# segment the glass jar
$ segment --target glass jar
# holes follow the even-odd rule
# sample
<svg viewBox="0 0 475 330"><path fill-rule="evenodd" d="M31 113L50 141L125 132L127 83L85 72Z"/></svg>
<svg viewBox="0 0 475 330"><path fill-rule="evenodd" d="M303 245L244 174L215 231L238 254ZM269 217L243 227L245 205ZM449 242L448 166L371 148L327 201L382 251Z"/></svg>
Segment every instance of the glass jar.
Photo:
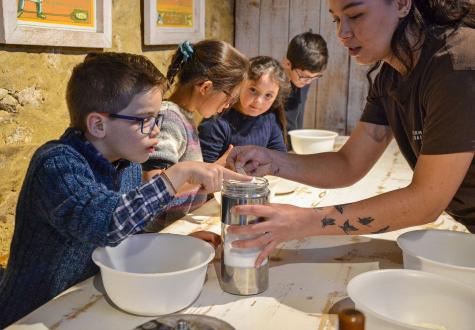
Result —
<svg viewBox="0 0 475 330"><path fill-rule="evenodd" d="M231 212L232 208L237 205L263 205L269 203L269 192L268 181L264 178L255 178L249 182L244 182L232 180L227 180L223 182L221 209L221 218L222 226L221 230L223 245L222 243L221 262L221 277L220 284L224 291L235 294L246 295L257 294L267 289L268 285L268 258L263 262L259 268L255 268L255 262L258 256L262 252L262 248L236 248L232 247L232 242L236 240L242 240L256 238L261 234L245 235L240 235L230 234L226 231L229 225L246 225L259 222L264 220L254 216L240 215Z"/></svg>

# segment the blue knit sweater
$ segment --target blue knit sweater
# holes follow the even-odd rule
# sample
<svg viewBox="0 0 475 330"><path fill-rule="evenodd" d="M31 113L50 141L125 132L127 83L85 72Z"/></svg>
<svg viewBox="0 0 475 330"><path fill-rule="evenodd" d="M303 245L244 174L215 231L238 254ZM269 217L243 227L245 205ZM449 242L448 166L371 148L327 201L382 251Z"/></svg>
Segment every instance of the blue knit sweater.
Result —
<svg viewBox="0 0 475 330"><path fill-rule="evenodd" d="M111 245L107 238L107 234L110 230L112 215L122 195L135 189L141 184L141 168L139 164L122 161L117 164L111 164L76 130L68 129L60 140L48 142L37 150L32 159L24 181L17 205L15 227L8 266L0 284L0 329L10 324L38 307L73 285L95 274L98 270L91 260L92 251L98 246Z"/></svg>
<svg viewBox="0 0 475 330"><path fill-rule="evenodd" d="M301 88L296 87L292 82L291 85L291 93L287 99L285 107L287 123L287 131L289 131L303 128L304 113L308 94L310 86L311 85L307 85Z"/></svg>
<svg viewBox="0 0 475 330"><path fill-rule="evenodd" d="M222 114L216 117L204 120L199 126L199 137L204 161L210 163L214 162L222 155L223 155L231 144L235 146L251 145L255 145L286 152L286 148L283 137L282 131L273 112L266 112L256 117L247 116L232 108Z"/></svg>

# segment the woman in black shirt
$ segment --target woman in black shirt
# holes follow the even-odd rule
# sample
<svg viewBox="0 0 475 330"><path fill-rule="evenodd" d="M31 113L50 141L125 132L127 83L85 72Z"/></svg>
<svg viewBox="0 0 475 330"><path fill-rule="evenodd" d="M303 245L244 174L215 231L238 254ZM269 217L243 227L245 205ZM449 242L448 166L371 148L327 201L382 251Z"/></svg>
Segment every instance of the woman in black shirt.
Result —
<svg viewBox="0 0 475 330"><path fill-rule="evenodd" d="M254 175L272 174L324 188L334 188L352 185L363 177L379 158L393 137L414 171L412 182L406 187L351 204L315 209L275 204L268 206L238 206L236 212L265 217L268 221L234 229L235 234L266 233L256 239L235 243L236 247L264 246L263 251L255 264L259 264L280 242L317 235L360 234L379 233L432 222L445 210L471 231L475 233L475 110L475 10L473 1L401 0L329 0L330 12L334 19L338 38L359 64L373 64L381 69L371 87L361 121L340 151L310 155L292 155L250 146L235 148L228 158L228 165L236 169L241 168Z"/></svg>

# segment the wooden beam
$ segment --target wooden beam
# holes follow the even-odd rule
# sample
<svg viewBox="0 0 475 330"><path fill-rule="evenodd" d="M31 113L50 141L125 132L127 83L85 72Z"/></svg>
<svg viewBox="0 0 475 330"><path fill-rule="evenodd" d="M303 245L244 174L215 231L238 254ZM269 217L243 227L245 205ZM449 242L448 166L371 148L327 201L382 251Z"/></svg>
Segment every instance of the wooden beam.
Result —
<svg viewBox="0 0 475 330"><path fill-rule="evenodd" d="M349 58L347 50L341 44L336 36L335 25L330 15L327 1L322 1L321 5L320 20L320 33L327 42L329 53L329 62L324 78L319 81L317 96L317 113L315 127L334 130L341 134L346 134L347 104L349 69Z"/></svg>
<svg viewBox="0 0 475 330"><path fill-rule="evenodd" d="M245 54L250 57L259 55L259 43L260 11L260 0L237 0L235 8L235 44L238 49Z"/></svg>

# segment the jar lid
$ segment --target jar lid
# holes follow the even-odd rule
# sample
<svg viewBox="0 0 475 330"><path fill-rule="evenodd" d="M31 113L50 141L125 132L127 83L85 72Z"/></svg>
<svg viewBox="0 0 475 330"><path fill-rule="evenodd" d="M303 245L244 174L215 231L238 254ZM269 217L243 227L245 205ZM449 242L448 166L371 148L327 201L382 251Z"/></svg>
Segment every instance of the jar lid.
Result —
<svg viewBox="0 0 475 330"><path fill-rule="evenodd" d="M259 177L255 177L250 181L225 180L223 183L223 188L222 190L223 194L228 194L240 196L246 196L265 195L268 191L268 186L269 184L266 178Z"/></svg>

